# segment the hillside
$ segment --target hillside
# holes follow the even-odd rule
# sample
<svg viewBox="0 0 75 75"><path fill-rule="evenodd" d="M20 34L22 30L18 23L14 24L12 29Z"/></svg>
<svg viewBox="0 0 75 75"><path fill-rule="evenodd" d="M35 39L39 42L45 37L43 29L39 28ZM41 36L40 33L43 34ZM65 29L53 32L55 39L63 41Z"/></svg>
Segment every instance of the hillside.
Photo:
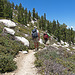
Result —
<svg viewBox="0 0 75 75"><path fill-rule="evenodd" d="M31 57L31 54L35 55L33 54L35 54L36 58L36 60L34 59L35 63L36 68L38 69L38 73L46 75L53 75L51 74L60 75L65 75L63 74L68 75L66 74L71 75L75 75L75 45L71 45L71 47L67 42L63 42L62 39L59 43L55 38L55 36L53 37L53 35L52 34L53 39L49 41L51 42L47 44L49 45L44 45L43 42L43 31L40 30L40 36L42 41L40 41L40 45L39 48L40 46L39 52L35 53L35 52L33 52L34 46L31 36L31 32L34 26L34 22L36 21L32 21L33 24L29 24L26 26L22 24L13 22L9 20L4 19L4 22L6 21L6 23L1 22L0 23L0 67L1 65L0 70L1 73L6 72L11 72L11 73L12 74L10 75L15 74L11 71L18 70L19 65L23 65L22 64L26 65L26 63L22 63L25 61L25 58L27 62L28 61L32 62L31 58L30 60L29 57L29 53ZM17 75L18 72L22 72L23 73L22 75L26 73L24 73L20 70L21 71L16 71L15 75ZM26 58L27 55L20 53L21 52L28 53L28 58L27 56ZM14 61L15 58L19 58L17 60L19 61ZM24 68L22 68L26 66L21 67L21 68L24 72ZM7 75L11 74L9 73L4 73ZM23 54L19 57L16 56L18 56L20 55L18 54ZM30 53L29 49L33 51ZM20 59L23 58L24 60ZM35 74L36 73L32 74L35 75ZM36 69L32 70L33 71ZM34 58L35 58L34 56L33 59ZM30 69L29 71L31 71Z"/></svg>
<svg viewBox="0 0 75 75"><path fill-rule="evenodd" d="M1 68L0 66L0 72L3 72L1 73L5 72L9 72L15 70L17 68L15 60L14 62L13 60L19 52L19 51L23 51L24 53L28 53L29 51L29 49L34 49L34 45L31 37L31 30L32 30L34 26L33 27L31 26L24 26L26 25L16 23L6 19L0 19L0 64ZM44 46L42 45L40 45L40 48Z"/></svg>
<svg viewBox="0 0 75 75"><path fill-rule="evenodd" d="M17 5L16 3L16 5L12 2L11 4L9 0L0 0L0 75L75 75L75 32L72 27L70 28L64 23L61 24L58 19L56 20L55 21L56 17L53 21L47 20L46 15L47 14L43 12L43 14L41 15L39 14L38 16L38 12L41 12L39 11L37 12L34 7L32 11L28 10L29 8L28 9L23 7L21 3ZM34 27L35 25L38 29L40 33L39 48L40 49L36 52L34 52L34 44L31 36L31 32ZM43 34L46 30L51 36L50 40L47 41L47 44L44 44ZM55 13L54 17L56 15L56 11ZM51 11L49 13L53 11L50 9ZM50 18L52 18L51 16ZM53 5L54 7L54 4ZM55 8L54 9L55 11Z"/></svg>

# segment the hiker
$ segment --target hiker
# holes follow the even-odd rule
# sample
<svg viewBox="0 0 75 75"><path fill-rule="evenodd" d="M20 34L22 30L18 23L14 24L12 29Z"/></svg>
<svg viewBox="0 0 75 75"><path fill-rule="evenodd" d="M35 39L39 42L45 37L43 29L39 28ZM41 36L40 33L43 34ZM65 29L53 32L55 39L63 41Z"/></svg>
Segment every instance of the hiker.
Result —
<svg viewBox="0 0 75 75"><path fill-rule="evenodd" d="M44 32L43 36L44 40L44 44L46 44L46 43L49 39L50 38L50 34L48 33L46 32L48 31Z"/></svg>
<svg viewBox="0 0 75 75"><path fill-rule="evenodd" d="M32 33L32 38L34 42L35 50L36 52L39 48L39 43L40 37L39 32L36 26L34 26L34 30L33 28L31 35Z"/></svg>

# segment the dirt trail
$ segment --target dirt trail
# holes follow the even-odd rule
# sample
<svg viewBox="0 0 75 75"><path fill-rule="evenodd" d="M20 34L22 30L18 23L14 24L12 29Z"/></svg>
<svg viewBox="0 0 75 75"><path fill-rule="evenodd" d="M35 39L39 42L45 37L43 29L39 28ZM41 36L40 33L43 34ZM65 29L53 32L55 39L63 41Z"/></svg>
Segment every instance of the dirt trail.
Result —
<svg viewBox="0 0 75 75"><path fill-rule="evenodd" d="M29 53L28 54L24 54L20 52L18 56L17 55L17 59L16 57L15 59L17 63L17 67L18 66L17 70L11 73L7 73L3 75L41 75L37 73L37 69L34 64L35 58L34 54L36 53L32 50L29 50Z"/></svg>

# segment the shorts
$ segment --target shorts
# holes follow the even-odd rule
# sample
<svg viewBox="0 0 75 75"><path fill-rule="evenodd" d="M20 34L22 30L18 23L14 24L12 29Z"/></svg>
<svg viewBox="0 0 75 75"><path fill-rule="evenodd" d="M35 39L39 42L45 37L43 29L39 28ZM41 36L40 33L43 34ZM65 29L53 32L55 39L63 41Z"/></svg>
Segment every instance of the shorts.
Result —
<svg viewBox="0 0 75 75"><path fill-rule="evenodd" d="M36 43L39 41L38 37L36 38L35 39L34 37L33 42Z"/></svg>

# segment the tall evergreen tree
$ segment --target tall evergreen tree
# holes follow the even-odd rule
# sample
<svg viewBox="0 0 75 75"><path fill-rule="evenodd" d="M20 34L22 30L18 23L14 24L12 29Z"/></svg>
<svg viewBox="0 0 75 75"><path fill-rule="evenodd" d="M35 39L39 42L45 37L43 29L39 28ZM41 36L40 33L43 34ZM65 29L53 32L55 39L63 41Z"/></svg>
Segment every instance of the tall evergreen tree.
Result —
<svg viewBox="0 0 75 75"><path fill-rule="evenodd" d="M48 20L47 23L47 29L48 33L51 33L50 26L50 24Z"/></svg>
<svg viewBox="0 0 75 75"><path fill-rule="evenodd" d="M21 20L20 20L23 25L24 23L24 17L23 19L24 13L24 8L22 7L20 11L21 16Z"/></svg>
<svg viewBox="0 0 75 75"><path fill-rule="evenodd" d="M15 6L13 2L12 1L11 8L15 9L14 8Z"/></svg>
<svg viewBox="0 0 75 75"><path fill-rule="evenodd" d="M46 13L44 13L44 19L46 22Z"/></svg>
<svg viewBox="0 0 75 75"><path fill-rule="evenodd" d="M38 21L38 13L39 12L35 13L35 17Z"/></svg>
<svg viewBox="0 0 75 75"><path fill-rule="evenodd" d="M22 13L21 12L22 8L22 4L20 2L18 9L18 22L21 22L22 18L22 15L21 17Z"/></svg>
<svg viewBox="0 0 75 75"><path fill-rule="evenodd" d="M18 10L20 11L22 8L22 4L20 2Z"/></svg>
<svg viewBox="0 0 75 75"><path fill-rule="evenodd" d="M33 8L33 20L35 20L35 8Z"/></svg>
<svg viewBox="0 0 75 75"><path fill-rule="evenodd" d="M18 5L16 3L15 10L18 10Z"/></svg>
<svg viewBox="0 0 75 75"><path fill-rule="evenodd" d="M4 15L3 11L4 9L4 5L3 0L0 0L0 17L3 17Z"/></svg>
<svg viewBox="0 0 75 75"><path fill-rule="evenodd" d="M4 3L4 17L7 18L11 18L12 20L12 14L11 5L9 1L5 0Z"/></svg>
<svg viewBox="0 0 75 75"><path fill-rule="evenodd" d="M27 7L24 12L24 24L27 25Z"/></svg>
<svg viewBox="0 0 75 75"><path fill-rule="evenodd" d="M67 41L70 45L71 43L71 32L70 28L68 29L66 29L66 43Z"/></svg>
<svg viewBox="0 0 75 75"><path fill-rule="evenodd" d="M46 18L46 13L44 13L44 23L45 31L47 27Z"/></svg>
<svg viewBox="0 0 75 75"><path fill-rule="evenodd" d="M41 19L39 19L39 28L42 29Z"/></svg>
<svg viewBox="0 0 75 75"><path fill-rule="evenodd" d="M53 35L56 29L56 22L57 21L53 20L53 29L52 27L53 31Z"/></svg>
<svg viewBox="0 0 75 75"><path fill-rule="evenodd" d="M29 9L28 18L28 22L32 21L31 20L31 13Z"/></svg>
<svg viewBox="0 0 75 75"><path fill-rule="evenodd" d="M74 45L74 32L72 26L71 29L71 41Z"/></svg>
<svg viewBox="0 0 75 75"><path fill-rule="evenodd" d="M63 31L63 40L65 43L66 39L66 28L64 28Z"/></svg>
<svg viewBox="0 0 75 75"><path fill-rule="evenodd" d="M45 31L46 29L45 20L44 22L44 18L45 17L41 16L41 29Z"/></svg>
<svg viewBox="0 0 75 75"><path fill-rule="evenodd" d="M58 42L60 42L60 25L57 19L57 34Z"/></svg>

